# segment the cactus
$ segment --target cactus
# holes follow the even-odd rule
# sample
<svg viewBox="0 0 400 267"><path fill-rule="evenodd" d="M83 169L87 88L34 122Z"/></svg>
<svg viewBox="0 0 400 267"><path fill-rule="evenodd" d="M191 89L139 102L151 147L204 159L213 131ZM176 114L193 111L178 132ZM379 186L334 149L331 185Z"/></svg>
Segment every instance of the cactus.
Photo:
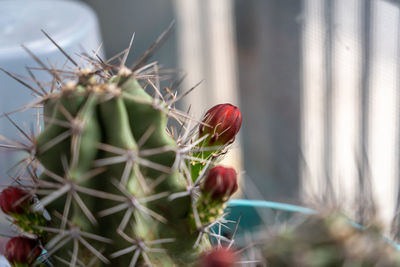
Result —
<svg viewBox="0 0 400 267"><path fill-rule="evenodd" d="M23 47L54 79L50 90L45 90L40 81L35 81L38 88L33 87L16 76L7 72L12 77L26 86L38 95L38 99L24 108L42 106L43 110L44 129L37 135L27 134L10 117L11 113L6 116L28 140L28 144L3 138L6 142L2 147L27 152L27 157L22 163L23 171L15 178L19 188L28 194L7 194L16 186L3 190L0 202L3 211L17 207L19 212L7 212L24 234L34 238L47 252L48 261L57 266L65 265L74 266L133 266L142 264L160 266L189 266L195 263L202 248L210 246L207 237L210 226L222 220L223 204L237 187L235 173L230 175L226 197L216 199L201 189L203 179L209 176L208 169L216 165L219 157L225 152L239 130L241 122L240 111L233 105L235 116L231 121L235 124L227 140L219 139L208 132L195 133L199 127L189 115L175 109L175 104L181 97L168 91L166 95L162 94L159 83L165 76L160 76L157 63L144 63L169 33L170 27L131 68L125 66L130 47L121 54L117 65L96 56L81 55L90 65L81 66L45 33L74 66L73 70L59 70L48 67L28 49ZM205 118L199 125L222 132L231 131L228 123L218 127ZM167 126L168 118L174 118L185 132L173 131ZM16 207L5 204L12 199L20 199L27 195L28 209L24 199ZM15 266L29 266L33 263L29 261ZM30 181L18 184L27 175ZM225 190L219 185L217 192ZM213 192L212 184L206 186ZM221 106L213 109L221 110Z"/></svg>
<svg viewBox="0 0 400 267"><path fill-rule="evenodd" d="M252 245L242 250L242 259L247 259L247 262L257 262L258 266L269 266L290 267L294 266L303 267L329 267L350 266L371 267L400 266L400 255L398 250L394 246L394 242L383 237L381 229L378 224L370 222L372 224L366 228L352 222L337 210L331 210L312 215L306 218L292 218L293 220L287 224L269 228L257 234L257 240L253 240Z"/></svg>

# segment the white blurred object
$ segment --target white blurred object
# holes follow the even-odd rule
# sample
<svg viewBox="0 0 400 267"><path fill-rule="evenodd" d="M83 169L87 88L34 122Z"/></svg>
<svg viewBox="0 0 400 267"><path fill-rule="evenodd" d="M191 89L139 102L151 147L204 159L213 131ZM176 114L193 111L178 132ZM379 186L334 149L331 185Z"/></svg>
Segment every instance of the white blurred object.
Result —
<svg viewBox="0 0 400 267"><path fill-rule="evenodd" d="M95 13L87 6L79 2L68 1L39 0L35 1L12 1L6 0L1 2L0 17L0 67L11 73L23 75L29 77L25 67L41 67L22 49L21 43L30 49L33 53L50 67L55 66L62 68L66 62L66 58L50 41L40 30L43 29L70 55L78 62L82 61L75 53L86 52L90 54L99 47L101 40L98 21ZM32 101L33 97L28 89L4 73L0 73L0 114L14 110ZM0 157L0 177L1 185L9 181L7 171L15 162L17 156L8 152L1 152ZM35 111L29 110L24 112L12 114L11 118L17 122L20 126L28 128L36 128ZM17 131L4 117L0 119L0 134L10 138L23 138L16 135ZM50 75L42 70L32 70L38 81L51 81ZM33 82L31 84L37 87Z"/></svg>
<svg viewBox="0 0 400 267"><path fill-rule="evenodd" d="M2 255L0 255L0 267L11 267L9 263L6 258Z"/></svg>

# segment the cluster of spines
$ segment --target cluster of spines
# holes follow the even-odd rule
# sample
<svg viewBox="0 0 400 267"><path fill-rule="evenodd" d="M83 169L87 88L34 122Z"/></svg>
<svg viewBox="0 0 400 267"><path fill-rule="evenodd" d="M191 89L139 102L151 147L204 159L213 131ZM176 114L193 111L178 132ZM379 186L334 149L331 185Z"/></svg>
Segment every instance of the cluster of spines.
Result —
<svg viewBox="0 0 400 267"><path fill-rule="evenodd" d="M143 64L168 34L164 33L132 68L124 67L130 47L114 59L120 58L120 63L116 66L98 57L97 52L92 56L85 54L81 56L92 66L82 68L47 35L76 68L72 70L60 70L45 65L29 49L25 48L44 70L54 77L50 90L45 90L43 84L35 79L33 72L28 71L38 88L33 87L18 76L5 72L38 95L38 99L20 110L44 105L44 129L36 138L34 133L27 133L6 114L7 118L16 126L28 143L3 139L7 143L1 147L28 152L28 157L22 160L15 178L19 185L22 178L27 176L32 180L24 185L30 201L36 196L42 196L39 203L51 213L51 219L44 219L43 210L30 202L23 212L14 212L2 207L3 211L14 217L14 223L46 249L50 258L72 266L79 266L100 261L107 264L115 258L128 258L121 261L132 266L140 259L149 265L160 259L165 262L192 261L198 247L207 235L224 238L209 230L217 223L223 223L222 214L223 203L237 189L235 173L226 174L223 170L207 183L203 182L209 175L209 168L213 166L217 157L224 152L239 130L241 121L240 113L236 107L225 104L209 111L200 125L188 115L175 109L175 104L181 97L168 90L166 96L162 94L159 86L160 76L157 63ZM175 118L184 132L167 130L166 116ZM154 92L153 98L141 88L138 79ZM128 130L134 131L135 139L130 141L123 133ZM103 143L101 135L105 130L109 142ZM93 116L101 116L99 112L108 118L100 122ZM124 127L133 123L128 120L137 120L131 130ZM138 116L148 116L148 121L139 121ZM129 115L125 106L130 104L132 108ZM29 226L22 225L22 221L29 221ZM100 175L104 181L98 183ZM165 252L169 253L168 257L162 256ZM156 125L153 120L161 120Z"/></svg>

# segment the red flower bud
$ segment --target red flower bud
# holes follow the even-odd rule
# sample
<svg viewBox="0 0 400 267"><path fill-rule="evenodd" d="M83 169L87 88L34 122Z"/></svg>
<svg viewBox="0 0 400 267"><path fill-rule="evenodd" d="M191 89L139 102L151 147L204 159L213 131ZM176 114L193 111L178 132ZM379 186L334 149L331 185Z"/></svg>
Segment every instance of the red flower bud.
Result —
<svg viewBox="0 0 400 267"><path fill-rule="evenodd" d="M209 170L204 182L202 189L203 193L209 193L212 199L216 200L224 198L228 198L238 189L237 180L237 176L235 170L232 168L228 168L221 166L217 166Z"/></svg>
<svg viewBox="0 0 400 267"><path fill-rule="evenodd" d="M32 265L39 256L41 255L42 251L37 240L32 239L24 237L15 237L10 239L6 245L5 255L8 260L11 264L23 264Z"/></svg>
<svg viewBox="0 0 400 267"><path fill-rule="evenodd" d="M200 267L233 267L237 261L237 258L233 250L228 248L222 247L220 248L216 248L207 253L203 255L202 256L200 260Z"/></svg>
<svg viewBox="0 0 400 267"><path fill-rule="evenodd" d="M199 131L200 137L209 134L208 140L208 144L212 146L217 145L229 144L234 141L236 136L240 129L242 121L242 117L239 108L230 104L220 104L215 106L208 110L202 122L208 125L200 125Z"/></svg>
<svg viewBox="0 0 400 267"><path fill-rule="evenodd" d="M10 186L2 191L0 195L0 206L4 213L9 214L21 214L25 213L26 209L28 209L32 203L32 196L26 191L18 187L16 187Z"/></svg>

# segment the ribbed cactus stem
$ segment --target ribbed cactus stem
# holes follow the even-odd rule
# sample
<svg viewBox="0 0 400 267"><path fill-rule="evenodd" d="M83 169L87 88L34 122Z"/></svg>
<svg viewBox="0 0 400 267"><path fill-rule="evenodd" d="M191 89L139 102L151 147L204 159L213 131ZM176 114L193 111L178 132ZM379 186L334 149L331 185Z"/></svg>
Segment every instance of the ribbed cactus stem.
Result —
<svg viewBox="0 0 400 267"><path fill-rule="evenodd" d="M74 199L70 207L72 216L71 218L63 205L57 211L67 217L83 231L96 232L120 245L128 244L120 233L133 234L140 232L140 237L144 242L156 239L170 239L171 242L162 243L174 259L191 249L197 236L196 230L191 228L187 218L191 208L189 196L171 200L166 199L168 195L186 190L177 170L173 169L178 144L166 132L167 122L166 107L157 102L145 92L136 79L128 77L116 77L113 82L102 85L78 86L60 94L58 101L53 99L44 105L47 110L53 110L44 130L37 139L38 158L54 180L61 178L65 181L64 189L66 197ZM110 210L115 203L109 199L119 199L127 205L122 210ZM85 194L89 187L102 192L99 196L109 194L100 199L92 194ZM100 168L105 170L88 179L81 178L95 172ZM105 249L106 253L110 253L120 246L116 245ZM141 199L157 196L147 203L141 203ZM117 258L113 260L120 264L130 264ZM117 93L109 92L112 87ZM109 227L115 224L118 228ZM84 188L79 190L76 186ZM79 192L83 193L81 198Z"/></svg>

